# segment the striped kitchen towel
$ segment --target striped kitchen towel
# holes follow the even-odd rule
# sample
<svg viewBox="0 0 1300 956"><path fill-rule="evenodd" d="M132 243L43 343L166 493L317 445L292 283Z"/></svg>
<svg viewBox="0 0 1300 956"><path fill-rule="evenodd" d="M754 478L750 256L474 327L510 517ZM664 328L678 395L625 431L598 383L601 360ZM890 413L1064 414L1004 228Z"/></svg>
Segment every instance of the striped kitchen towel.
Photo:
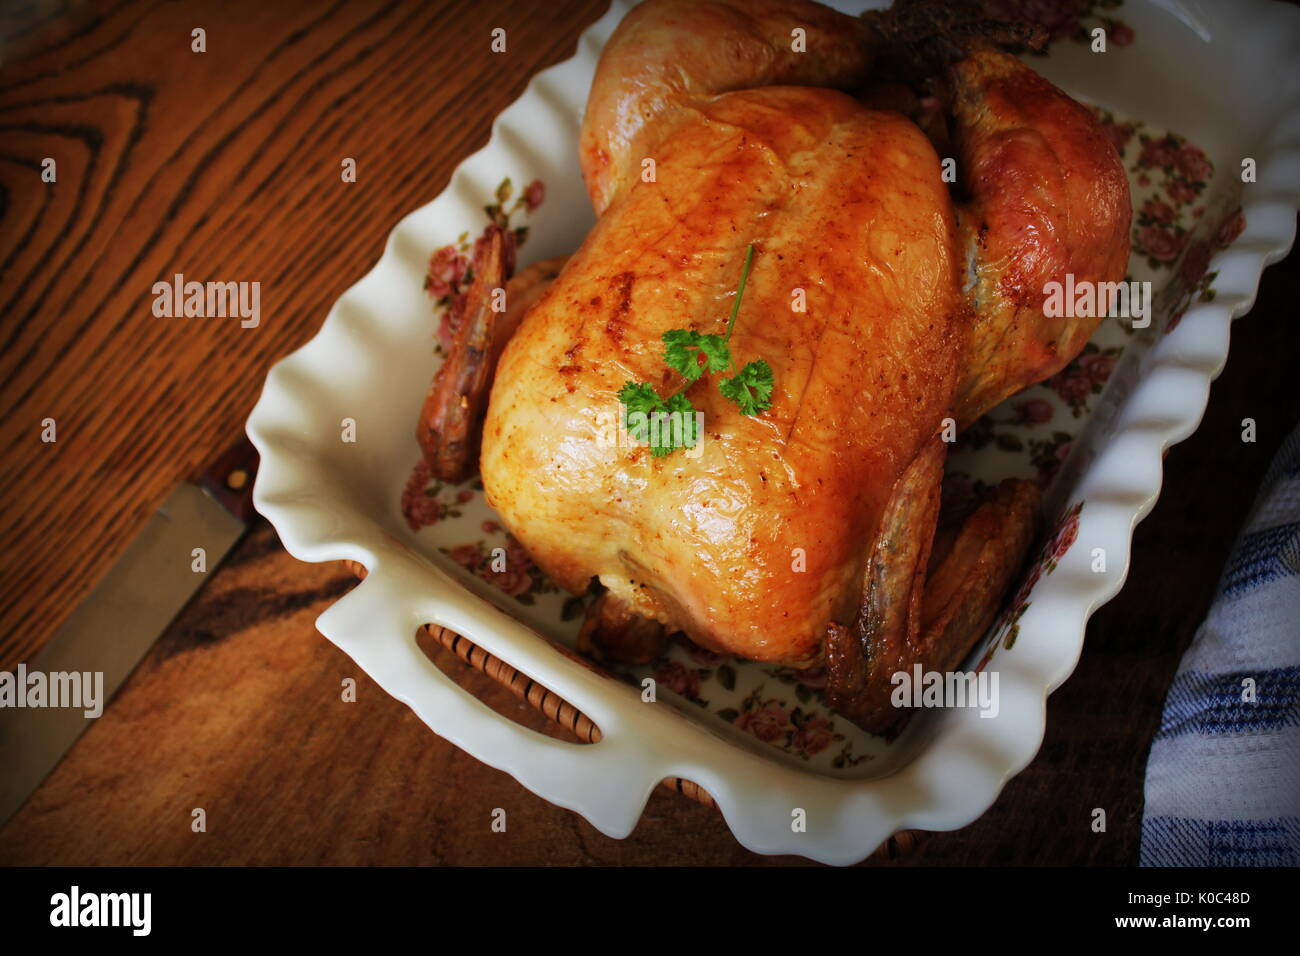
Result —
<svg viewBox="0 0 1300 956"><path fill-rule="evenodd" d="M1147 762L1141 865L1230 866L1300 865L1300 427L1284 443L1263 482L1258 498L1227 563L1214 604L1182 660L1167 697L1161 722Z"/></svg>

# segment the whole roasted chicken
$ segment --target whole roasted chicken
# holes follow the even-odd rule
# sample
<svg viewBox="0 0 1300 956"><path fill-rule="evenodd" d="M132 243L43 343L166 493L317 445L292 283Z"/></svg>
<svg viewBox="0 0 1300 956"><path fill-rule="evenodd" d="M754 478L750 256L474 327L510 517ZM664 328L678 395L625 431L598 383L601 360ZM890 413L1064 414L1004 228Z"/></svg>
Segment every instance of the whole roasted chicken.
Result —
<svg viewBox="0 0 1300 956"><path fill-rule="evenodd" d="M649 0L626 17L605 48L592 86L580 141L582 172L599 221L574 255L527 268L507 284L512 248L501 232L482 242L453 347L429 394L419 432L427 460L440 478L464 479L479 461L487 500L545 573L572 593L600 590L584 626L584 639L618 658L649 660L678 631L705 648L797 668L825 667L829 706L870 731L892 735L908 715L889 703L896 671L955 669L988 626L1036 531L1039 490L1029 482L1006 481L952 533L936 534L945 455L953 435L1006 397L1057 372L1082 349L1098 320L1044 317L1044 284L1054 281L1118 282L1125 272L1131 211L1127 182L1117 154L1092 114L997 45L1032 36L980 21L963 6L921 1L857 19L802 0ZM760 360L771 371L771 396L756 414L723 395L714 376L686 376L664 362L664 333L726 333L749 248L753 262L728 341L734 369ZM629 382L648 383L660 397L683 393L704 418L693 453L657 454L643 444L610 441L607 424ZM490 292L505 287L507 309L494 312Z"/></svg>

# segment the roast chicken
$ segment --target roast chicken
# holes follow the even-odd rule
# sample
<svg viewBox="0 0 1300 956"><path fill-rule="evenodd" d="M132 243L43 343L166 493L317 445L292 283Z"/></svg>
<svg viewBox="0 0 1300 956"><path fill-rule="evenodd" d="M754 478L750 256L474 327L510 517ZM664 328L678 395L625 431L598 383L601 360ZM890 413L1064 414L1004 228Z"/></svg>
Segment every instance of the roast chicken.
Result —
<svg viewBox="0 0 1300 956"><path fill-rule="evenodd" d="M623 659L651 659L676 632L713 651L796 668L825 667L827 704L871 732L893 735L908 715L890 704L893 672L955 669L991 621L1037 530L1040 491L1030 482L1006 481L952 534L936 536L943 465L954 434L1004 398L1057 372L1083 348L1098 319L1044 317L1045 283L1123 279L1132 209L1120 159L1092 114L996 44L1006 39L924 0L858 19L804 0L648 0L627 16L603 50L579 140L582 171L598 220L579 250L508 277L506 235L481 243L466 314L426 404L419 435L434 474L459 481L479 466L488 502L549 578L575 594L598 590L583 631L590 645ZM726 332L748 249L753 261L729 342L734 364L765 361L773 373L770 405L747 415L705 375L692 382L664 362L663 334L678 328L711 335ZM645 445L611 440L609 425L627 382L649 382L662 397L682 392L703 415L703 435L692 453L655 454ZM505 287L505 312L484 305L489 290ZM948 157L955 158L956 183L942 174Z"/></svg>

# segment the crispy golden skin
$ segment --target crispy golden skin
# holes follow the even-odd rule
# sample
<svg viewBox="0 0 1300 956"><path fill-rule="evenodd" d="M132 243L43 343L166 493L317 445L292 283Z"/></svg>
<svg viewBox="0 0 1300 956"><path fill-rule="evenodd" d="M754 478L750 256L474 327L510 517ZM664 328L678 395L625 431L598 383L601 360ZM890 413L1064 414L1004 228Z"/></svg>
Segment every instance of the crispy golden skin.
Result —
<svg viewBox="0 0 1300 956"><path fill-rule="evenodd" d="M431 474L442 481L461 482L472 476L476 470L487 399L501 354L521 321L563 266L565 256L537 262L507 280L504 241L500 230L492 230L474 262L475 276L467 293L463 315L445 363L438 368L423 406L416 434ZM504 288L507 308L502 312L493 311L493 296L498 288Z"/></svg>
<svg viewBox="0 0 1300 956"><path fill-rule="evenodd" d="M975 317L955 414L963 428L1007 397L1058 372L1079 353L1099 324L1100 318L1048 318L1043 315L1044 285L1073 273L1076 282L1112 282L1124 279L1129 253L1131 210L1128 182L1116 151L1093 115L1011 55L985 49L972 54L949 70L953 92L952 122L958 143L960 177L971 198L959 211L962 241L976 281L970 292Z"/></svg>
<svg viewBox="0 0 1300 956"><path fill-rule="evenodd" d="M1001 399L1057 371L1082 348L1098 320L1046 318L1043 286L1072 272L1077 280L1117 281L1124 276L1131 211L1124 171L1094 117L1014 58L966 41L937 45L966 52L946 70L950 125L963 191L950 196L931 140L899 112L873 109L833 88L858 88L889 41L930 19L922 0L909 3L906 21L849 19L812 3L650 0L627 17L603 52L584 123L579 152L598 224L552 282L553 269L531 286L525 308L468 330L426 412L428 449L465 437L492 380L480 461L487 499L541 567L562 587L583 593L595 577L607 588L583 630L592 644L651 658L676 628L710 649L793 666L827 665L829 704L870 731L894 734L906 715L888 705L889 675L898 669L956 667L989 623L1034 534L1039 492L1027 482L1005 482L932 561L945 444L937 436L946 417L967 424ZM660 458L620 440L618 390L627 382L650 382L663 398L688 385L663 362L662 333L674 328L723 333L747 247L758 250L731 344L735 367L763 358L774 371L773 405L759 416L745 416L718 392L715 374L685 392L704 417L704 445ZM794 27L805 29L809 54L791 48ZM475 384L470 393L449 386L453 375Z"/></svg>
<svg viewBox="0 0 1300 956"><path fill-rule="evenodd" d="M620 195L523 323L502 356L485 427L481 465L488 500L547 573L567 589L583 591L592 575L640 613L683 631L704 645L759 660L807 662L816 657L828 619L849 619L859 600L866 550L895 481L950 408L965 317L959 295L954 219L932 147L915 126L896 114L864 110L848 96L827 90L786 87L724 94L685 113L657 150L657 182L638 182ZM676 327L723 332L747 243L758 250L730 347L737 365L764 358L775 371L773 406L759 417L745 417L705 378L686 393L704 414L703 453L655 459L646 448L617 448L596 416L617 414L617 391L628 381L649 381L665 396L685 383L663 363L661 333ZM806 297L806 311L792 310L797 289Z"/></svg>
<svg viewBox="0 0 1300 956"><path fill-rule="evenodd" d="M937 489L932 483L913 480L915 470L904 479L869 563L861 611L847 626L833 621L826 632L827 701L834 710L875 733L893 736L907 720L910 712L892 705L893 675L920 665L923 671L944 673L959 668L972 645L988 629L1040 525L1041 492L1034 483L1007 478L962 525L948 553L925 575L931 539L928 531L938 510ZM900 549L920 549L917 563L897 562Z"/></svg>
<svg viewBox="0 0 1300 956"><path fill-rule="evenodd" d="M583 174L597 215L602 214L616 196L640 179L643 158L653 158L667 128L678 120L678 111L702 97L727 91L783 85L853 89L867 78L871 32L864 22L808 0L653 0L630 11L604 49L593 83L580 140ZM803 30L804 53L795 51L793 30Z"/></svg>

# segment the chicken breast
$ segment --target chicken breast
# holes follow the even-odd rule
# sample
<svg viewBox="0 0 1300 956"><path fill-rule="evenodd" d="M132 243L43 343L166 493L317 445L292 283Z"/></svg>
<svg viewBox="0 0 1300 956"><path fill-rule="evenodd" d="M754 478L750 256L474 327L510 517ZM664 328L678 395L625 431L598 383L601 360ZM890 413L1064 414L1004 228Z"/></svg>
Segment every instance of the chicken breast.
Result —
<svg viewBox="0 0 1300 956"><path fill-rule="evenodd" d="M623 190L521 325L501 356L484 428L481 469L488 500L546 573L564 587L581 593L595 577L639 614L684 631L701 645L752 659L800 665L816 660L831 620L853 621L862 597L864 568L898 478L937 435L952 403L967 320L959 286L960 264L953 209L932 146L916 126L898 114L868 110L846 94L824 89L776 86L706 97L679 111L654 150L654 173ZM736 367L763 358L774 370L773 403L760 416L743 416L707 376L685 392L705 418L702 446L658 458L620 438L618 390L628 381L647 381L664 397L688 384L663 362L662 334L672 328L724 333L748 244L757 251L730 345Z"/></svg>

